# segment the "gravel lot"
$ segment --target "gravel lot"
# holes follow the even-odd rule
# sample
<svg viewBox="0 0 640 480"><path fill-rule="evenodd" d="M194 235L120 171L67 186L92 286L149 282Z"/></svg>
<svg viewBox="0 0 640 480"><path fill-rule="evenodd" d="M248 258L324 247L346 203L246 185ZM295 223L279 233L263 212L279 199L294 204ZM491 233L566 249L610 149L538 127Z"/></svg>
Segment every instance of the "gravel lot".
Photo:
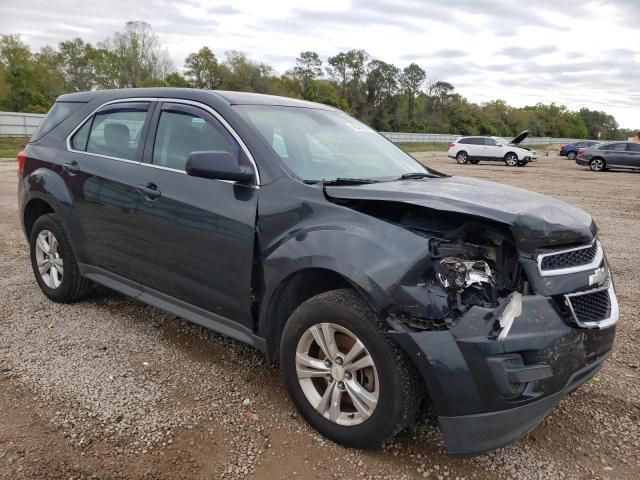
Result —
<svg viewBox="0 0 640 480"><path fill-rule="evenodd" d="M106 290L97 290L89 299L74 305L56 305L41 295L30 270L27 246L17 220L15 163L0 160L0 478L304 478L393 478L472 479L640 478L640 352L638 346L640 327L636 251L640 241L640 173L591 173L562 158L545 157L525 168L508 168L501 164L459 165L440 154L418 154L414 156L447 173L472 176L520 186L569 201L591 212L601 229L600 235L614 272L622 316L618 329L617 350L599 375L566 399L540 427L514 446L478 458L465 460L447 458L434 417L427 413L419 424L380 449L362 452L341 448L316 435L296 414L279 379L279 372L249 347L188 324L178 318Z"/></svg>

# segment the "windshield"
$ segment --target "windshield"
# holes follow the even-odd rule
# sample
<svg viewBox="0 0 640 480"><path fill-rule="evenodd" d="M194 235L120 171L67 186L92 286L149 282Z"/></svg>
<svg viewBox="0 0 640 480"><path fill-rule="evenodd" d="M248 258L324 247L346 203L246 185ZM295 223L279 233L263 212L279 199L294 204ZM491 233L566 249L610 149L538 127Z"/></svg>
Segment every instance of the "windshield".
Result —
<svg viewBox="0 0 640 480"><path fill-rule="evenodd" d="M241 105L234 108L250 123L296 175L306 181L333 181L340 179L387 180L396 179L405 174L412 173L429 173L428 169L373 130L342 112L308 108L276 106L250 105Z"/></svg>

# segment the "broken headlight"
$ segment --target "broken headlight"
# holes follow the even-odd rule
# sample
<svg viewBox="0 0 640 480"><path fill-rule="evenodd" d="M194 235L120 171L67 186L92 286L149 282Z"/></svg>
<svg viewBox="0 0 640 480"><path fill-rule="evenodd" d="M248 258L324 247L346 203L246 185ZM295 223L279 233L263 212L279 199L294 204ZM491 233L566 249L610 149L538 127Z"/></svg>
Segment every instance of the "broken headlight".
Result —
<svg viewBox="0 0 640 480"><path fill-rule="evenodd" d="M434 264L435 277L438 282L449 293L449 303L452 309L462 313L472 306L495 307L497 303L496 282L493 271L488 261L483 259L470 259L459 256L445 256Z"/></svg>
<svg viewBox="0 0 640 480"><path fill-rule="evenodd" d="M455 257L446 257L439 262L435 267L436 277L442 286L446 289L455 291L464 289L474 284L480 284L484 283L492 285L494 284L493 274L487 262L483 260L466 260Z"/></svg>

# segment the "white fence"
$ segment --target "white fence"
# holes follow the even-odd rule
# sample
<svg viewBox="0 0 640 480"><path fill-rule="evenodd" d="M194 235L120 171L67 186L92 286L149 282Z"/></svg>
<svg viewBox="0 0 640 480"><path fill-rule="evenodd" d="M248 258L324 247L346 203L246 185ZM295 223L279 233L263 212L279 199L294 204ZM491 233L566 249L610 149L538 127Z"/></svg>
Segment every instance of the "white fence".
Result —
<svg viewBox="0 0 640 480"><path fill-rule="evenodd" d="M35 131L41 122L45 115L43 114L20 113L10 112L0 112L0 137L30 137Z"/></svg>
<svg viewBox="0 0 640 480"><path fill-rule="evenodd" d="M388 139L395 143L452 143L462 135L442 134L418 133L386 132L380 132ZM585 139L565 138L541 137L527 137L523 144L536 145L567 144L583 140Z"/></svg>
<svg viewBox="0 0 640 480"><path fill-rule="evenodd" d="M44 117L44 114L19 113L11 112L0 112L0 137L30 137L34 132ZM461 136L459 135L420 133L380 132L390 140L396 143L451 143ZM528 137L523 143L533 145L565 144L582 140L579 139L542 137Z"/></svg>

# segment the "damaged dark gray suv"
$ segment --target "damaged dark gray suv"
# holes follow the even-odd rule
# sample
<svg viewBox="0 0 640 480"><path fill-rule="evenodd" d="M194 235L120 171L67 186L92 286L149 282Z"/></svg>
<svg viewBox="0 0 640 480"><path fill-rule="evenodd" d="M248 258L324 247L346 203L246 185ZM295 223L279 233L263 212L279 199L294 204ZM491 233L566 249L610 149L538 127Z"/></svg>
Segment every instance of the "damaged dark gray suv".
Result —
<svg viewBox="0 0 640 480"><path fill-rule="evenodd" d="M96 282L256 347L279 364L290 395L303 417L324 436L344 445L361 448L377 445L410 425L426 401L433 403L450 455L472 455L512 443L534 428L564 397L595 374L612 351L618 307L611 276L590 215L555 199L499 184L444 175L421 165L374 131L340 111L324 105L264 95L182 89L139 89L78 93L61 96L18 159L20 218L29 243L34 276L45 295L56 302L78 301Z"/></svg>

